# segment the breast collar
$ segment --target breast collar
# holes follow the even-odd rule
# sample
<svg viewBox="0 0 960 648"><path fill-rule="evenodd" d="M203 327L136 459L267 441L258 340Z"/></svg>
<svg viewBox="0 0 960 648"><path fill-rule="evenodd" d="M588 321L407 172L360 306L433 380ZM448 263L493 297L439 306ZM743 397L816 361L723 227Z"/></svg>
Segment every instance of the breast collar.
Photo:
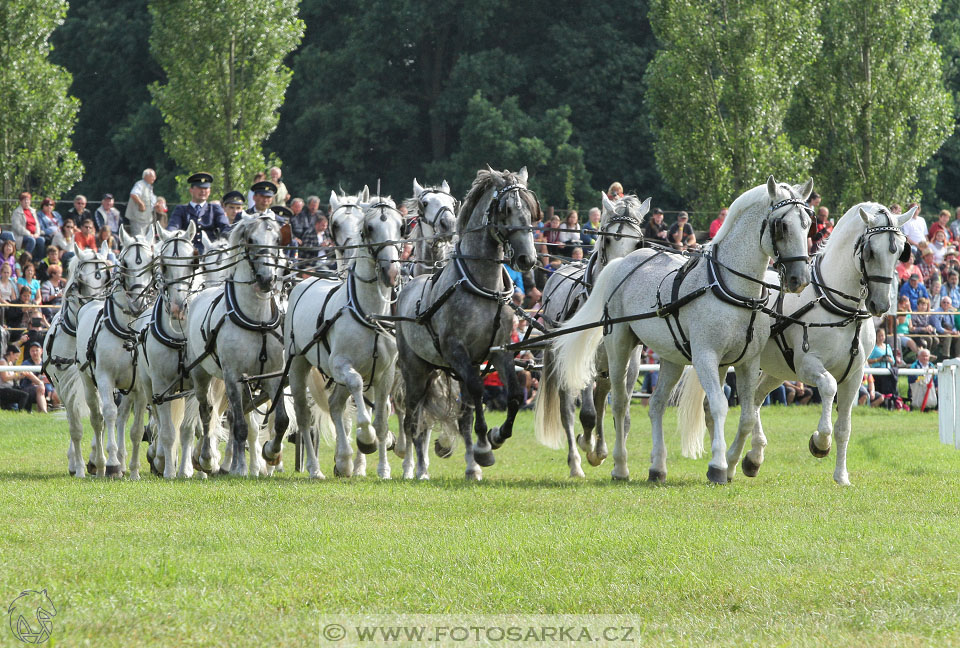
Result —
<svg viewBox="0 0 960 648"><path fill-rule="evenodd" d="M347 301L344 307L349 311L356 321L366 328L379 333L391 334L383 325L378 322L372 321L359 304L356 293L356 277L353 271L349 271L346 283L346 295Z"/></svg>
<svg viewBox="0 0 960 648"><path fill-rule="evenodd" d="M227 314L232 322L241 328L252 331L261 332L275 331L280 322L282 315L274 298L270 297L271 311L270 319L265 321L256 321L246 316L240 308L236 297L234 280L230 279L225 282L224 296Z"/></svg>
<svg viewBox="0 0 960 648"><path fill-rule="evenodd" d="M104 325L112 334L126 342L131 342L135 340L137 336L135 332L128 326L123 325L117 320L116 305L112 293L105 301L103 312L104 312Z"/></svg>
<svg viewBox="0 0 960 648"><path fill-rule="evenodd" d="M502 291L492 290L479 285L470 272L461 256L460 257L459 242L456 249L457 253L454 257L454 266L460 276L458 283L463 285L468 291L478 296L503 303L505 303L511 299L514 291L514 285L513 281L501 263L501 270L502 280L505 287Z"/></svg>
<svg viewBox="0 0 960 648"><path fill-rule="evenodd" d="M840 301L833 293L858 304L864 299L862 295L858 298L827 287L822 276L821 264L823 259L822 255L817 255L812 266L812 282L819 304L829 313L843 317L859 319L866 319L872 316L869 312L858 307L852 307Z"/></svg>
<svg viewBox="0 0 960 648"><path fill-rule="evenodd" d="M152 316L149 329L154 338L166 347L179 351L186 345L186 338L176 338L164 331L162 323L162 306L161 302L165 300L164 295L154 303Z"/></svg>

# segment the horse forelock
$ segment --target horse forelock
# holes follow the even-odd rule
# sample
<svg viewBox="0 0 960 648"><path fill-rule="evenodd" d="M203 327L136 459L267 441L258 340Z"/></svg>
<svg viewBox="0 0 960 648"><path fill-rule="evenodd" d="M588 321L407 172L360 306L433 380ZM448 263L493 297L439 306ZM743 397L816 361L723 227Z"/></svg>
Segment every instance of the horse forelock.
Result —
<svg viewBox="0 0 960 648"><path fill-rule="evenodd" d="M641 226L644 220L644 215L639 214L642 203L635 194L623 195L615 204L613 213L603 209L601 212L601 228L608 224L614 216L625 217L629 217L636 221Z"/></svg>
<svg viewBox="0 0 960 648"><path fill-rule="evenodd" d="M457 233L462 234L466 229L482 198L488 190L516 184L526 187L526 183L521 180L518 174L507 171L501 172L489 168L478 170L476 177L464 200L457 217ZM534 206L529 202L533 199L523 194L532 215L539 214L539 205Z"/></svg>

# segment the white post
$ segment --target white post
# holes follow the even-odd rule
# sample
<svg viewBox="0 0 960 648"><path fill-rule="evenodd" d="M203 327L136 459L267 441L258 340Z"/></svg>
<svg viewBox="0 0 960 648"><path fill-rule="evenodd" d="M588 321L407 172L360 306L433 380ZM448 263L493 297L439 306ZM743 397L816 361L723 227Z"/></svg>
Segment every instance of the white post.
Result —
<svg viewBox="0 0 960 648"><path fill-rule="evenodd" d="M958 410L960 403L960 381L957 376L960 359L955 358L946 360L938 366L939 398L938 410L939 434L941 443L960 449L960 418Z"/></svg>

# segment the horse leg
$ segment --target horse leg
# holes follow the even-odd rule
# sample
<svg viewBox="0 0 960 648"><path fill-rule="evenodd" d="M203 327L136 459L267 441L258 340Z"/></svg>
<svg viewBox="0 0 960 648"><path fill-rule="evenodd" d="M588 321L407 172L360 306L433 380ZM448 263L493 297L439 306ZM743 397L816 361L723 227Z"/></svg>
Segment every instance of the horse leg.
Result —
<svg viewBox="0 0 960 648"><path fill-rule="evenodd" d="M323 480L324 476L320 469L310 423L314 419L307 400L308 380L309 373L312 367L308 359L298 355L292 359L288 375L298 426L298 434L302 435L303 445L306 455L306 466L309 477Z"/></svg>
<svg viewBox="0 0 960 648"><path fill-rule="evenodd" d="M638 344L631 353L626 372L626 392L628 400L628 404L625 414L625 423L626 429L630 429L631 425L631 407L633 391L636 386L642 362L642 356L643 346ZM602 418L605 405L606 393L603 398L596 406L600 414L597 427L598 441L597 452L600 453L601 459L606 457L606 446L603 434L603 422Z"/></svg>
<svg viewBox="0 0 960 648"><path fill-rule="evenodd" d="M451 367L459 378L461 385L461 393L467 396L474 406L474 431L476 435L476 443L473 447L472 455L468 453L467 467L470 471L470 460L474 461L482 467L488 467L494 465L495 459L490 442L487 436L487 427L483 410L483 384L478 371L471 361L469 353L459 340L451 340L449 344L449 353L445 354Z"/></svg>
<svg viewBox="0 0 960 648"><path fill-rule="evenodd" d="M499 448L506 440L512 436L512 428L518 411L523 404L523 390L518 379L513 355L508 352L499 352L492 354L493 362L507 391L507 416L501 425L490 430L488 437L493 450Z"/></svg>
<svg viewBox="0 0 960 648"><path fill-rule="evenodd" d="M614 448L614 468L611 475L614 480L629 480L629 473L627 458L626 440L629 431L625 424L625 414L630 405L630 397L626 389L627 362L631 351L637 344L637 340L629 325L619 325L614 327L610 335L606 336L603 343L607 359L609 382L612 388L612 402L616 434L616 440Z"/></svg>
<svg viewBox="0 0 960 648"><path fill-rule="evenodd" d="M334 354L330 359L330 374L334 381L348 390L352 396L356 407L357 417L357 430L356 441L358 449L364 454L370 454L376 451L376 433L372 425L371 417L364 398L364 382L362 377L356 370L349 359L339 354Z"/></svg>
<svg viewBox="0 0 960 648"><path fill-rule="evenodd" d="M588 461L595 466L601 465L608 455L608 448L605 440L603 419L605 412L607 397L610 392L611 386L609 379L599 376L592 390L590 390L587 399L595 412L596 422L594 433L593 449L587 455ZM630 429L629 404L625 411L624 420L625 429ZM628 390L627 397L629 403L631 395Z"/></svg>
<svg viewBox="0 0 960 648"><path fill-rule="evenodd" d="M474 448L471 440L471 428L474 422L473 419L474 414L472 406L464 406L461 415L458 419L458 429L464 441L465 447L466 477L468 480L479 481L482 479L482 466L476 461Z"/></svg>
<svg viewBox="0 0 960 648"><path fill-rule="evenodd" d="M741 405L741 422L738 426L736 435L726 455L727 463L727 482L732 481L736 473L736 468L748 434L752 435L751 450L744 455L742 462L743 475L751 478L756 476L763 461L763 452L767 442L763 432L760 411L766 396L775 388L782 383L782 379L765 373L756 374L755 370L751 369L757 377L757 387L751 392L740 392L744 394L753 393L754 397L752 403L743 398ZM750 409L750 419L744 425L743 410ZM739 374L744 372L737 368L738 392L740 388ZM726 367L720 369L719 376L726 376Z"/></svg>
<svg viewBox="0 0 960 648"><path fill-rule="evenodd" d="M666 450L663 433L663 415L672 391L682 374L683 366L678 364L661 359L658 381L649 400L649 410L648 414L651 424L652 447L651 452L651 461L647 479L652 482L664 482L667 474L666 461ZM614 393L618 385L614 383ZM619 422L616 416L615 424Z"/></svg>
<svg viewBox="0 0 960 648"><path fill-rule="evenodd" d="M842 486L849 486L850 482L846 466L846 455L851 429L851 417L852 409L857 401L860 385L862 381L862 370L858 371L852 371L838 387L837 400L838 417L835 430L836 438L836 466L834 476L835 482Z"/></svg>
<svg viewBox="0 0 960 648"><path fill-rule="evenodd" d="M579 418L583 432L575 438L580 449L587 453L587 458L591 465L595 465L590 458L591 453L594 453L594 432L597 422L597 411L595 406L594 391L594 385L591 384L584 388L580 394L581 404ZM561 416L564 412L561 408ZM562 388L560 393L563 394Z"/></svg>
<svg viewBox="0 0 960 648"><path fill-rule="evenodd" d="M568 456L567 461L570 472L570 477L575 478L581 478L585 477L584 473L581 466L581 458L577 448L577 443L574 434L575 400L569 391L561 387L557 389L561 423L566 436L568 448Z"/></svg>
<svg viewBox="0 0 960 648"><path fill-rule="evenodd" d="M245 446L248 440L249 431L245 408L244 397L239 376L224 371L224 383L229 409L231 413L231 435L234 442L233 464L230 474L247 477L249 473L244 451Z"/></svg>
<svg viewBox="0 0 960 648"><path fill-rule="evenodd" d="M275 435L262 446L262 458L268 465L277 466L282 460L282 442L289 425L289 417L285 408L285 400L282 390L281 379L264 380L262 391L272 398L280 391L279 400L274 409L273 424Z"/></svg>
<svg viewBox="0 0 960 648"><path fill-rule="evenodd" d="M144 424L146 405L145 394L138 391L131 394L132 405L134 414L132 426L130 431L131 451L129 466L129 476L131 480L139 480L139 469L140 465L139 456L140 447L143 440L145 427Z"/></svg>
<svg viewBox="0 0 960 648"><path fill-rule="evenodd" d="M818 459L828 455L831 447L833 428L832 419L833 405L838 389L836 381L832 375L825 369L819 359L811 354L805 354L798 368L797 377L805 383L816 384L821 395L821 415L817 430L811 437L809 443L810 452Z"/></svg>
<svg viewBox="0 0 960 648"><path fill-rule="evenodd" d="M126 436L125 431L126 425L134 399L132 390L128 395L122 397L118 410L115 435L116 433L117 454L118 464L120 468L119 476L123 476L123 469L126 462L126 449L125 442Z"/></svg>
<svg viewBox="0 0 960 648"><path fill-rule="evenodd" d="M374 427L376 431L379 456L377 471L378 475L381 479L391 479L391 469L388 459L388 454L394 443L393 436L388 427L389 403L389 389L393 381L393 369L391 366L378 380L374 387Z"/></svg>
<svg viewBox="0 0 960 648"><path fill-rule="evenodd" d="M117 423L117 406L114 400L114 392L115 386L111 377L104 372L97 372L96 377L96 388L100 396L103 419L103 425L99 434L98 447L99 452L96 459L98 476L119 477L121 471L117 455L117 446L115 438ZM103 436L106 435L106 447L104 447ZM104 463L101 470L101 459Z"/></svg>
<svg viewBox="0 0 960 648"><path fill-rule="evenodd" d="M73 476L81 478L85 476L86 471L83 459L82 445L83 429L83 422L79 412L81 411L84 386L76 381L69 393L60 393L67 415L70 438L68 457L70 461L69 467ZM91 410L91 422L94 417ZM60 391L58 384L58 392Z"/></svg>
<svg viewBox="0 0 960 648"><path fill-rule="evenodd" d="M330 413L336 429L336 445L334 474L338 477L352 477L352 450L348 430L349 422L346 415L346 404L350 394L347 388L339 384L334 384L329 397Z"/></svg>

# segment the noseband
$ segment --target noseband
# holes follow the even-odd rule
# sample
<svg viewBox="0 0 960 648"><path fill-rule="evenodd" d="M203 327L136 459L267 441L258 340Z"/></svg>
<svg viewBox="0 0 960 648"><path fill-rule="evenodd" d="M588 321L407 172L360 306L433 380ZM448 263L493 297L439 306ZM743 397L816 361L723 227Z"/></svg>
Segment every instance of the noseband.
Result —
<svg viewBox="0 0 960 648"><path fill-rule="evenodd" d="M514 252L509 242L509 234L504 232L505 228L501 223L497 222L499 216L503 214L506 208L506 202L510 194L516 193L518 203L522 202L520 196L521 192L533 193L530 189L520 184L511 184L499 189L494 190L491 200L484 215L481 226L487 227L490 234L499 245L503 246L506 257L508 250L511 260ZM534 217L531 212L531 222Z"/></svg>
<svg viewBox="0 0 960 648"><path fill-rule="evenodd" d="M771 206L768 217L762 222L760 233L761 243L766 227L770 225L771 241L774 253L773 260L773 265L782 277L786 263L798 261L808 263L811 258L806 254L796 256L786 257L781 254L777 243L786 236L786 225L785 221L788 211L774 219L773 214L785 206L796 206L812 217L813 211L804 201L794 198L789 198L780 201Z"/></svg>
<svg viewBox="0 0 960 648"><path fill-rule="evenodd" d="M456 219L456 212L459 208L459 201L449 193L438 189L430 188L421 192L418 198L418 210L420 215L420 219L436 231L438 222L444 213L449 213L452 218ZM430 194L437 194L452 197L454 202L454 208L443 204L436 212L432 220L427 220L426 215L427 202L424 198Z"/></svg>
<svg viewBox="0 0 960 648"><path fill-rule="evenodd" d="M637 233L638 249L643 245L644 239L640 221L628 213L618 214L614 214L603 227L599 234L602 237L612 237L616 240L620 240L623 235L623 226L626 225L632 228ZM605 265L607 261L605 245L600 245L600 259ZM614 233L606 232L607 228L616 223L620 223L620 228Z"/></svg>
<svg viewBox="0 0 960 648"><path fill-rule="evenodd" d="M885 233L889 233L889 250L892 254L897 252L896 241L898 234L902 236L902 231L898 226L891 225L869 228L857 239L854 250L858 257L861 274L861 283L865 288L870 281L886 284L891 284L893 280L892 276L874 275L869 275L866 266L864 256L864 251L871 237Z"/></svg>
<svg viewBox="0 0 960 648"><path fill-rule="evenodd" d="M379 255L386 247L392 247L396 249L398 254L398 261L401 254L401 247L400 241L385 241L377 245L367 240L366 231L366 214L360 231L361 240L365 245L367 250L375 261L379 260ZM388 216L385 210L389 210L394 213L401 224L401 229L403 222L403 215L397 208L386 202L381 201L369 207L368 210L380 210L379 219L384 222L388 221ZM380 266L377 262L375 277L369 280L358 278L361 282L372 283L376 281L380 274Z"/></svg>
<svg viewBox="0 0 960 648"><path fill-rule="evenodd" d="M336 225L339 225L333 221L339 211L352 208L360 209L359 205L351 203L352 204L344 204L339 206L331 215L329 221L330 227L329 227L331 239L336 247L343 247L344 244L339 242L337 236L337 229ZM362 209L361 211L361 217L362 215Z"/></svg>

